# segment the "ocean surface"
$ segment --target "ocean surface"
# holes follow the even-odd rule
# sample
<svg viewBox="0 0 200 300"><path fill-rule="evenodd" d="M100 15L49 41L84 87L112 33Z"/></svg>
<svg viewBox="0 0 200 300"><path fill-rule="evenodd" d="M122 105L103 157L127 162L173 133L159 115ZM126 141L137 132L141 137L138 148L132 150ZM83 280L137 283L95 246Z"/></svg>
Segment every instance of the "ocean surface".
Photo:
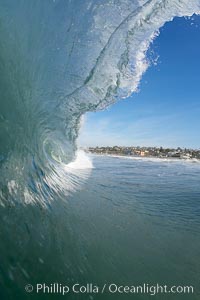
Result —
<svg viewBox="0 0 200 300"><path fill-rule="evenodd" d="M84 167L88 177L82 185L80 189L64 199L57 196L51 204L51 210L37 205L21 205L0 207L0 256L1 262L0 266L1 282L0 289L1 299L56 299L60 298L77 299L199 299L200 286L199 282L200 274L200 183L200 163L174 160L144 159L135 159L93 155L87 158L87 163ZM117 293L113 294L106 292L102 295L96 295L92 293L80 294L71 293L63 296L57 294L39 295L33 291L31 295L25 292L24 287L28 283L34 286L38 283L52 284L56 282L71 286L75 283L83 284L92 283L101 286L106 283L114 283L120 285L140 285L144 283L165 285L193 285L195 294L182 294L170 295L158 294L154 296L147 294L129 295Z"/></svg>
<svg viewBox="0 0 200 300"><path fill-rule="evenodd" d="M198 286L200 281L199 254L199 163L143 161L105 157L96 157L93 162L82 152L77 152L77 141L82 117L86 112L101 110L137 91L142 76L150 64L146 54L150 45L159 33L159 28L176 17L189 17L200 12L200 0L26 0L0 0L0 300L35 299L41 296L31 291L25 292L24 286L29 284L57 282L70 285L76 282L101 284L112 281L125 284L149 281L153 282L188 283ZM65 296L71 299L93 299L94 295L71 295ZM42 296L51 299L64 296L47 294ZM124 295L110 295L116 299L123 299ZM146 296L136 295L136 299L142 299ZM110 296L103 294L103 300ZM196 294L190 299L197 299Z"/></svg>

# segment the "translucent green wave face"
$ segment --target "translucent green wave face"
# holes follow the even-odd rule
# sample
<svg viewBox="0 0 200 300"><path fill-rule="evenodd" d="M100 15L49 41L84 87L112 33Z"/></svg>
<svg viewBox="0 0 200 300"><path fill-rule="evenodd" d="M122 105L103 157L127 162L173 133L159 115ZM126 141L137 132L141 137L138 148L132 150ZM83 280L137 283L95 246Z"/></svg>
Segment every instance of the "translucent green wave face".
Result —
<svg viewBox="0 0 200 300"><path fill-rule="evenodd" d="M9 193L8 183L14 180L16 184L16 188L20 193L20 199L24 200L29 190L36 193L40 191L42 200L46 195L43 191L45 186L47 195L52 187L49 181L53 182L54 189L64 190L60 186L62 171L57 170L74 159L80 118L86 112L104 108L119 99L124 98L136 91L142 75L148 67L148 62L145 55L150 43L166 21L172 20L174 16L189 16L200 11L200 0L151 0L147 1L119 0L112 1L66 0L33 0L25 1L1 0L0 5L0 148L1 184L6 192L2 193L4 200ZM70 184L75 181L67 174ZM29 186L26 181L32 182Z"/></svg>

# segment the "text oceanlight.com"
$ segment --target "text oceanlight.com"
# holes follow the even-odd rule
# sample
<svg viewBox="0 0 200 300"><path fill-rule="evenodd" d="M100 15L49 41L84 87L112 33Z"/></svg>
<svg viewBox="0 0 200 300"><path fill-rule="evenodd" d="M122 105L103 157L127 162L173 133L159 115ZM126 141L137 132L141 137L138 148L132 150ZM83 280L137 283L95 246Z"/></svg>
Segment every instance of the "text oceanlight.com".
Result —
<svg viewBox="0 0 200 300"><path fill-rule="evenodd" d="M101 286L90 283L84 285L77 283L70 286L58 283L44 284L46 283L37 283L36 285L28 284L25 287L25 291L28 293L55 294L65 295L70 293L79 294L97 294L101 293L120 294L148 294L152 296L159 294L189 294L194 293L194 286L181 286L183 285L175 286L162 285L158 284L153 285L146 283L139 285L121 285L114 283L106 283Z"/></svg>

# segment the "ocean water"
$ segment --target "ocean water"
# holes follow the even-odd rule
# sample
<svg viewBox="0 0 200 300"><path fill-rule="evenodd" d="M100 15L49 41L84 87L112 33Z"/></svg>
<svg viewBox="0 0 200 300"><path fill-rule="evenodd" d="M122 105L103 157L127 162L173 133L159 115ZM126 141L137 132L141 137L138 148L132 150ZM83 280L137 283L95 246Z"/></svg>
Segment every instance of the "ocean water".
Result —
<svg viewBox="0 0 200 300"><path fill-rule="evenodd" d="M67 298L72 299L187 299L199 299L200 256L200 163L152 159L135 159L93 155L89 157L91 165L87 164L90 174L80 190L72 193L65 200L58 196L53 201L49 210L41 206L35 205L0 207L0 233L1 241L0 245L1 261L1 299L46 299L44 294L26 293L24 288L27 283L31 284L35 287L37 283L60 283L71 286L76 283L83 285L91 283L101 286L113 283L120 285L140 285L144 283L151 285L157 284L170 286L177 285L193 285L195 294L180 294L172 295L158 294L154 296L147 294L112 294L107 291L103 295L90 293L78 294L71 293L64 296L56 294L46 294L47 299Z"/></svg>
<svg viewBox="0 0 200 300"><path fill-rule="evenodd" d="M83 152L77 152L77 140L82 116L87 112L103 109L115 102L127 97L137 90L141 78L149 65L146 53L152 41L159 33L160 28L175 17L191 16L200 13L200 0L61 0L0 0L0 291L1 299L11 299L36 298L41 295L25 293L24 288L26 284L61 282L69 284L90 281L102 284L111 280L127 283L144 280L176 281L187 282L191 280L196 286L199 281L199 241L198 237L199 197L199 164L151 162L103 157L94 159L93 165ZM87 298L94 295L66 295L70 298ZM54 299L55 295L42 296ZM123 299L120 294L112 297Z"/></svg>

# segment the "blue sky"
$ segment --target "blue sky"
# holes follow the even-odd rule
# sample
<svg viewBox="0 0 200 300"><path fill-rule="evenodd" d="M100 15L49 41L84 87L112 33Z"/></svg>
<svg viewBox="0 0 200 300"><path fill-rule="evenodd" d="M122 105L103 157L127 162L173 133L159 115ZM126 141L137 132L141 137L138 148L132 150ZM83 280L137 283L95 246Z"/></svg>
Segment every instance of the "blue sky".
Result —
<svg viewBox="0 0 200 300"><path fill-rule="evenodd" d="M171 22L167 23L160 31L160 35L156 39L148 52L155 56L159 55L158 64L150 67L143 77L139 88L139 92L134 94L130 97L117 103L105 111L87 114L81 132L78 143L82 146L106 146L121 145L128 146L132 145L151 146L178 147L200 148L200 93L199 89L200 83L200 16L193 16L192 19L180 18L176 18Z"/></svg>

